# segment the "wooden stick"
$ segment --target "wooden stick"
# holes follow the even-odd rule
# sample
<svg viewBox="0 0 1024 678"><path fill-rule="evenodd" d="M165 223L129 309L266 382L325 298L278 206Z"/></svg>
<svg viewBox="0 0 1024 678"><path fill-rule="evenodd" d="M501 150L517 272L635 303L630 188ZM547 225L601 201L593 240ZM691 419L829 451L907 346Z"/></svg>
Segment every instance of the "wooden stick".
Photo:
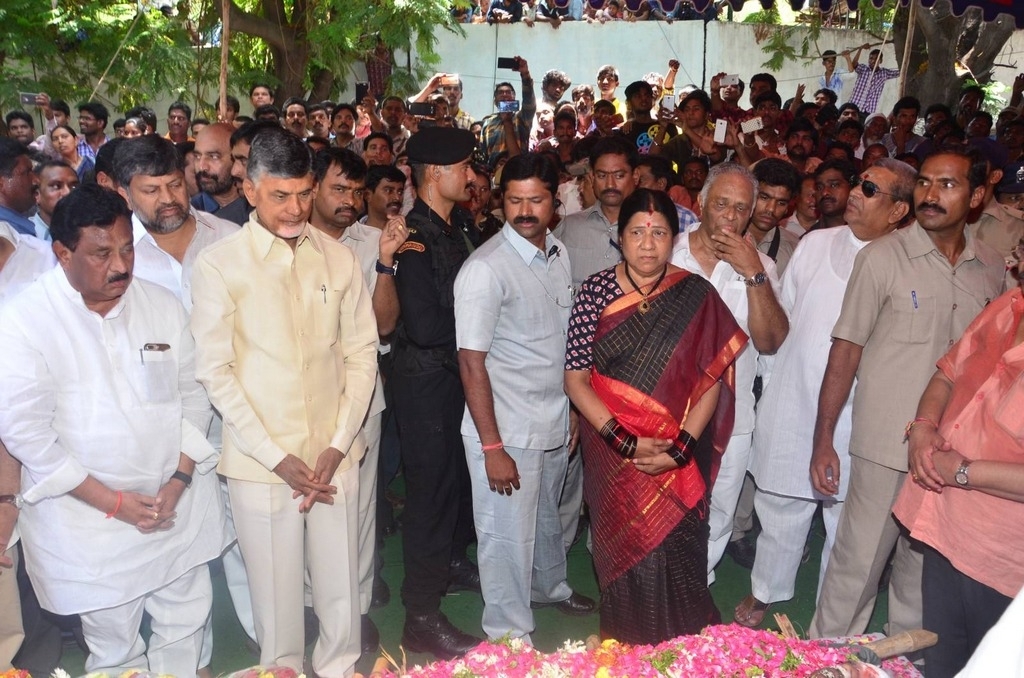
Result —
<svg viewBox="0 0 1024 678"><path fill-rule="evenodd" d="M884 659L931 647L937 644L938 637L936 633L921 629L903 632L893 636L866 643L865 646L874 651L880 658Z"/></svg>

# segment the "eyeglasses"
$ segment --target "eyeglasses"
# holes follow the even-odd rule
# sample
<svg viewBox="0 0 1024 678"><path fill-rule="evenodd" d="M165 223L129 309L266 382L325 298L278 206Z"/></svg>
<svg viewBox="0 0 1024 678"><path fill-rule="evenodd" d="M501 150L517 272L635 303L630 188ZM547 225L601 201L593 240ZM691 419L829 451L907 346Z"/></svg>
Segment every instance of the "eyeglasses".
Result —
<svg viewBox="0 0 1024 678"><path fill-rule="evenodd" d="M895 198L894 194L885 192L880 189L877 184L869 180L863 179L865 180L859 180L859 183L854 185L859 185L864 196L869 199L874 197L877 194L885 195L890 197Z"/></svg>

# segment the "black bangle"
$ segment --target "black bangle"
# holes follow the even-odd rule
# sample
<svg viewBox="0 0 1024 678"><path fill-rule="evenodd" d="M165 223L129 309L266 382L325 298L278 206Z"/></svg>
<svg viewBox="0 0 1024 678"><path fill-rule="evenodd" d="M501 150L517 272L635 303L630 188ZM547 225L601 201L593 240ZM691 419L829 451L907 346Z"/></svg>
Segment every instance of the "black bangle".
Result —
<svg viewBox="0 0 1024 678"><path fill-rule="evenodd" d="M683 467L689 463L689 458L674 444L666 451L676 463L679 468Z"/></svg>
<svg viewBox="0 0 1024 678"><path fill-rule="evenodd" d="M630 459L634 458L637 450L638 442L637 436L628 432L616 419L610 418L601 429L600 434L618 453L626 459Z"/></svg>
<svg viewBox="0 0 1024 678"><path fill-rule="evenodd" d="M191 475L179 470L177 470L171 475L171 480L176 479L180 481L185 485L186 489L190 487L193 479Z"/></svg>

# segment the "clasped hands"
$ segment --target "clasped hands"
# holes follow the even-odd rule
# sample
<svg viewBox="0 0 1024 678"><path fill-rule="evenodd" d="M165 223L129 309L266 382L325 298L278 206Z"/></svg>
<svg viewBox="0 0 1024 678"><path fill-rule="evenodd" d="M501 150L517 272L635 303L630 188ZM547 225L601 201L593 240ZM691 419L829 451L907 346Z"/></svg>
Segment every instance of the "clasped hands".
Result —
<svg viewBox="0 0 1024 678"><path fill-rule="evenodd" d="M272 471L283 479L293 490L292 498L304 497L299 506L299 513L308 513L317 502L332 505L338 488L328 482L334 475L339 465L346 455L336 448L328 447L318 456L315 469L310 469L301 459L289 453Z"/></svg>

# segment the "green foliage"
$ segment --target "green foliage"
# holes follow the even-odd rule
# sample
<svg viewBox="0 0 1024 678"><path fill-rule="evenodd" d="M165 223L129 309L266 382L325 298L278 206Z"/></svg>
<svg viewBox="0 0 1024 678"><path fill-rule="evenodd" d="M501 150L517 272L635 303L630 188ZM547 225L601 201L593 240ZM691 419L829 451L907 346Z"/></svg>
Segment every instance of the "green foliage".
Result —
<svg viewBox="0 0 1024 678"><path fill-rule="evenodd" d="M780 670L785 671L791 671L795 670L801 666L803 662L800 656L796 654L789 648L787 648L787 652L783 661L780 665Z"/></svg>
<svg viewBox="0 0 1024 678"><path fill-rule="evenodd" d="M961 90L971 86L980 86L984 93L984 100L981 108L995 116L1000 111L1007 106L1008 100L1004 95L1010 92L1010 88L1006 87L1003 83L994 80L986 83L980 83L970 78L966 78L961 86Z"/></svg>
<svg viewBox="0 0 1024 678"><path fill-rule="evenodd" d="M667 649L650 657L649 661L652 667L660 673L664 675L668 675L668 670L678 658L678 653L671 649Z"/></svg>
<svg viewBox="0 0 1024 678"><path fill-rule="evenodd" d="M776 25L781 24L781 17L779 12L774 4L772 7L766 10L759 11L752 13L743 19L742 23L755 24L769 24Z"/></svg>
<svg viewBox="0 0 1024 678"><path fill-rule="evenodd" d="M155 9L138 10L137 0L62 0L51 10L51 3L39 0L1 0L0 5L0 108L18 107L18 92L46 92L74 103L89 97L106 71L96 97L119 110L169 94L199 103L196 111L211 116L217 92L220 61L220 0L185 0L178 4L182 14L168 18ZM404 93L417 90L437 61L434 49L437 28L462 33L449 14L452 3L441 0L279 0L285 10L285 26L272 25L274 32L289 31L302 49L298 52L273 48L265 39L230 28L229 89L241 98L253 81L279 85L274 75L277 59L300 71L307 89L324 70L343 81L353 64L366 58L380 39L388 48L406 51L414 47L420 60L407 70L396 65L390 89ZM234 0L238 8L260 18L271 0ZM467 5L469 0L457 0L456 5Z"/></svg>

